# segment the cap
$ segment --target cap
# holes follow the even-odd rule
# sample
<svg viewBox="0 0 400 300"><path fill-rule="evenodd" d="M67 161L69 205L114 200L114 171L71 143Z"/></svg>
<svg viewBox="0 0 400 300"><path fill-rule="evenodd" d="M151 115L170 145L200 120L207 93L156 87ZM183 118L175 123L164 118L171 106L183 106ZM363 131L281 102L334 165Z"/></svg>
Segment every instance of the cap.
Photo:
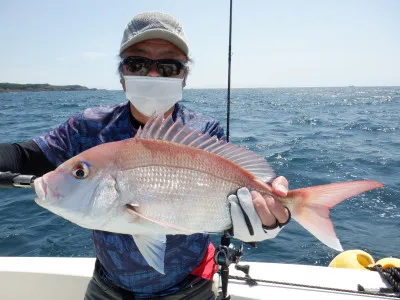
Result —
<svg viewBox="0 0 400 300"><path fill-rule="evenodd" d="M135 44L148 39L161 39L169 41L181 50L187 55L189 51L187 39L181 23L174 17L168 14L159 12L145 12L135 16L127 25L122 38L120 49L120 54L125 50Z"/></svg>

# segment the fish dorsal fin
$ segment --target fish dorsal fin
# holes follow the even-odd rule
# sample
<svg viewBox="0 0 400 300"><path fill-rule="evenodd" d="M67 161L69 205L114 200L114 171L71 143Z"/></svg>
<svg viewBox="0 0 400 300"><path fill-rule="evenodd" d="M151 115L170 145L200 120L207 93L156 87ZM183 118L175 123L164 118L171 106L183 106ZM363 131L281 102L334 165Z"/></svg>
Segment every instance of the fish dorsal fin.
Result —
<svg viewBox="0 0 400 300"><path fill-rule="evenodd" d="M264 158L249 150L221 140L214 136L210 136L209 133L202 133L200 130L194 129L188 125L184 125L181 120L173 121L172 114L165 119L161 114L160 116L152 116L147 122L143 128L137 132L135 138L142 139L150 139L163 140L196 148L221 156L231 161L245 169L263 182L270 182L276 175L268 163Z"/></svg>

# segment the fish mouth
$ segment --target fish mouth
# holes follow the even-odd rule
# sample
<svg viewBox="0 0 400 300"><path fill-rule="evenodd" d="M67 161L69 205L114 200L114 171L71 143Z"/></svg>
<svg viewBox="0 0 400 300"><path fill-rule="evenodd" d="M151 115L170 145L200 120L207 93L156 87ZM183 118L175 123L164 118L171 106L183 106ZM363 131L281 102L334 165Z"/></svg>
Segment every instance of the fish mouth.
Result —
<svg viewBox="0 0 400 300"><path fill-rule="evenodd" d="M48 185L43 178L44 177L41 177L34 180L34 189L38 197L34 200L38 203L41 202L48 202L52 200L56 200L56 199L60 198L60 195L52 190Z"/></svg>
<svg viewBox="0 0 400 300"><path fill-rule="evenodd" d="M35 199L36 202L40 201L44 201L46 196L47 185L44 181L42 177L38 178L37 177L34 181L34 189L38 198Z"/></svg>

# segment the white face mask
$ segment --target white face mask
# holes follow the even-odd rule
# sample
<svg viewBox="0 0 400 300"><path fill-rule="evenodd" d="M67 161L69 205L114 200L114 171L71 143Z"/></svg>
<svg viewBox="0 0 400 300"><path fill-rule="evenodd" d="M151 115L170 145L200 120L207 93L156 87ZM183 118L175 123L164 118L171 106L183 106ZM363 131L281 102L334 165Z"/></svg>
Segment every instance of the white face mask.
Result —
<svg viewBox="0 0 400 300"><path fill-rule="evenodd" d="M182 99L182 86L183 78L177 78L156 77L146 76L124 76L126 93L125 91L126 97L135 107L139 112L149 117L153 115L154 113L158 115L166 112L177 102Z"/></svg>

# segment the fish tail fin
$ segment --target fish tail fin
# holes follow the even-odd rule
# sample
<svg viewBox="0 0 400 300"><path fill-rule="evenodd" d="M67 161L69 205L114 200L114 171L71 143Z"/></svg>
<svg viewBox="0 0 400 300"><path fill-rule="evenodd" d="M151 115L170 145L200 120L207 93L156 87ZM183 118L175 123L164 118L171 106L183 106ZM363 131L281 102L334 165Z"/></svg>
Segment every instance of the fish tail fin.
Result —
<svg viewBox="0 0 400 300"><path fill-rule="evenodd" d="M365 180L365 181L342 182L293 190L289 192L287 198L294 200L291 209L292 217L301 225L322 242L328 246L339 251L344 251L335 233L329 214L330 208L343 201L358 194L383 186L381 182Z"/></svg>

